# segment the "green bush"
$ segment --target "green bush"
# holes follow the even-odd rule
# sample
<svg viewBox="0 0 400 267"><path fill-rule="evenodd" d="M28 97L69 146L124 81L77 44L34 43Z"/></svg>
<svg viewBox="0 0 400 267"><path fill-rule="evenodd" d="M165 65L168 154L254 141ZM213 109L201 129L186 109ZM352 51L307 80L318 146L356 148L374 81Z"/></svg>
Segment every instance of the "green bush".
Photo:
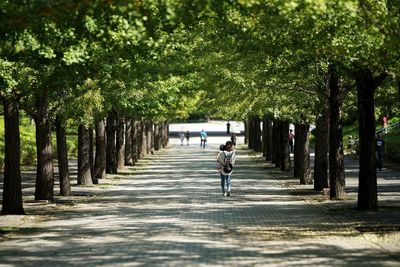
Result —
<svg viewBox="0 0 400 267"><path fill-rule="evenodd" d="M22 116L20 123L20 135L21 157L21 165L34 165L36 162L36 148L35 131L35 127L28 118ZM2 116L0 119L0 166L2 170L4 166L4 119Z"/></svg>
<svg viewBox="0 0 400 267"><path fill-rule="evenodd" d="M391 158L400 161L400 127L398 127L393 129L383 137L385 141L386 151L386 155Z"/></svg>

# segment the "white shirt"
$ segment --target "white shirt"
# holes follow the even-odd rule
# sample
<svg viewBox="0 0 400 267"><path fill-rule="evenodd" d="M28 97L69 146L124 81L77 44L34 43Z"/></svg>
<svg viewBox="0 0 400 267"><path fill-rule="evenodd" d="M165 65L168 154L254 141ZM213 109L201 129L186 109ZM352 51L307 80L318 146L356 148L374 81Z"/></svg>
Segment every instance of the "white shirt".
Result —
<svg viewBox="0 0 400 267"><path fill-rule="evenodd" d="M217 156L217 162L219 163L219 167L218 167L220 171L223 175L228 175L232 173L225 173L223 170L223 169L225 158L230 159L232 166L234 166L236 157L236 155L235 151L227 151L223 150L225 151L219 151L218 155Z"/></svg>

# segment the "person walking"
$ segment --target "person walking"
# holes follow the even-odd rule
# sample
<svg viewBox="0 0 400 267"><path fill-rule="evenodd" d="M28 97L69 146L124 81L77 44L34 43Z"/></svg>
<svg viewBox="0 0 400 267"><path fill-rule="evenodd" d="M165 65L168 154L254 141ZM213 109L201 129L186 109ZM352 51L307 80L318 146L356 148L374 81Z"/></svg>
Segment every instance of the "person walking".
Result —
<svg viewBox="0 0 400 267"><path fill-rule="evenodd" d="M190 133L188 129L185 134L186 140L187 142L187 146L189 146Z"/></svg>
<svg viewBox="0 0 400 267"><path fill-rule="evenodd" d="M207 134L204 130L204 128L200 133L200 138L201 140L200 145L204 150L205 146L207 139Z"/></svg>
<svg viewBox="0 0 400 267"><path fill-rule="evenodd" d="M381 171L383 167L384 147L385 141L382 139L380 134L378 134L376 140L376 146L375 144L376 152L376 156L377 162L376 167Z"/></svg>
<svg viewBox="0 0 400 267"><path fill-rule="evenodd" d="M231 194L231 176L235 162L236 158L236 154L233 145L231 141L227 141L225 145L225 146L220 147L220 150L217 156L218 172L220 173L222 194L225 196L230 196Z"/></svg>
<svg viewBox="0 0 400 267"><path fill-rule="evenodd" d="M181 133L180 131L180 136L181 146L183 146L185 137L185 133L182 131Z"/></svg>
<svg viewBox="0 0 400 267"><path fill-rule="evenodd" d="M294 144L294 140L295 136L292 130L290 128L288 137L289 145L290 153L293 153Z"/></svg>
<svg viewBox="0 0 400 267"><path fill-rule="evenodd" d="M234 147L236 147L236 142L237 138L236 133L232 133L231 136L231 141Z"/></svg>
<svg viewBox="0 0 400 267"><path fill-rule="evenodd" d="M388 120L388 116L385 114L382 119L382 124L384 131L385 134L387 134Z"/></svg>

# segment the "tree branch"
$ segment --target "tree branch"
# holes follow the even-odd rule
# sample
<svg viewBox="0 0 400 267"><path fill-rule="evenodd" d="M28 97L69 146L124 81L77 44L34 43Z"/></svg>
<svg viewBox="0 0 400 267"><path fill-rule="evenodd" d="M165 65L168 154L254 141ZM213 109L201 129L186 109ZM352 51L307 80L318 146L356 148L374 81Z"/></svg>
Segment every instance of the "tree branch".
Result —
<svg viewBox="0 0 400 267"><path fill-rule="evenodd" d="M384 72L382 73L377 77L373 79L373 83L374 89L375 89L381 85L385 79L389 76L387 72Z"/></svg>
<svg viewBox="0 0 400 267"><path fill-rule="evenodd" d="M297 88L294 90L297 90L301 92L305 93L309 95L312 95L319 94L319 92L306 89L302 87L297 84L295 84L295 88Z"/></svg>

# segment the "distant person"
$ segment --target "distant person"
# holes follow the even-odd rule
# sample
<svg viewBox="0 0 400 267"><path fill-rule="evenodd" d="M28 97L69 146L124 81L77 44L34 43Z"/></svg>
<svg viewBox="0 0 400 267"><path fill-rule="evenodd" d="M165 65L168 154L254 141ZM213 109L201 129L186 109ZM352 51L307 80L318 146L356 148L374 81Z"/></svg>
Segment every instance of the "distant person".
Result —
<svg viewBox="0 0 400 267"><path fill-rule="evenodd" d="M353 149L354 141L352 136L350 134L348 141L348 146L346 146L350 149Z"/></svg>
<svg viewBox="0 0 400 267"><path fill-rule="evenodd" d="M200 133L200 138L201 142L200 143L200 148L201 146L204 150L205 146L205 145L207 141L207 134L203 129Z"/></svg>
<svg viewBox="0 0 400 267"><path fill-rule="evenodd" d="M293 153L294 141L295 136L292 130L290 128L288 138L289 143L290 153Z"/></svg>
<svg viewBox="0 0 400 267"><path fill-rule="evenodd" d="M382 125L384 129L384 133L386 134L387 133L388 121L388 116L386 115L384 115L382 119Z"/></svg>
<svg viewBox="0 0 400 267"><path fill-rule="evenodd" d="M385 143L385 142L381 137L380 133L379 135L378 133L376 140L376 147L375 145L376 150L376 154L377 164L376 163L377 168L381 171L383 167L384 147Z"/></svg>
<svg viewBox="0 0 400 267"><path fill-rule="evenodd" d="M181 145L182 147L184 145L185 133L183 132L181 132L179 136L180 137Z"/></svg>
<svg viewBox="0 0 400 267"><path fill-rule="evenodd" d="M227 134L230 134L230 127L231 125L229 121L228 121L226 125L227 125Z"/></svg>
<svg viewBox="0 0 400 267"><path fill-rule="evenodd" d="M217 156L217 164L218 164L217 168L219 173L220 173L221 179L221 184L222 194L225 196L230 196L231 194L231 176L235 162L236 156L235 151L233 145L231 141L227 141L225 145L226 146L220 145L220 150Z"/></svg>
<svg viewBox="0 0 400 267"><path fill-rule="evenodd" d="M185 134L187 145L188 147L189 145L190 133L188 129Z"/></svg>
<svg viewBox="0 0 400 267"><path fill-rule="evenodd" d="M236 144L237 138L236 133L232 133L231 136L231 141L234 147L236 146Z"/></svg>

